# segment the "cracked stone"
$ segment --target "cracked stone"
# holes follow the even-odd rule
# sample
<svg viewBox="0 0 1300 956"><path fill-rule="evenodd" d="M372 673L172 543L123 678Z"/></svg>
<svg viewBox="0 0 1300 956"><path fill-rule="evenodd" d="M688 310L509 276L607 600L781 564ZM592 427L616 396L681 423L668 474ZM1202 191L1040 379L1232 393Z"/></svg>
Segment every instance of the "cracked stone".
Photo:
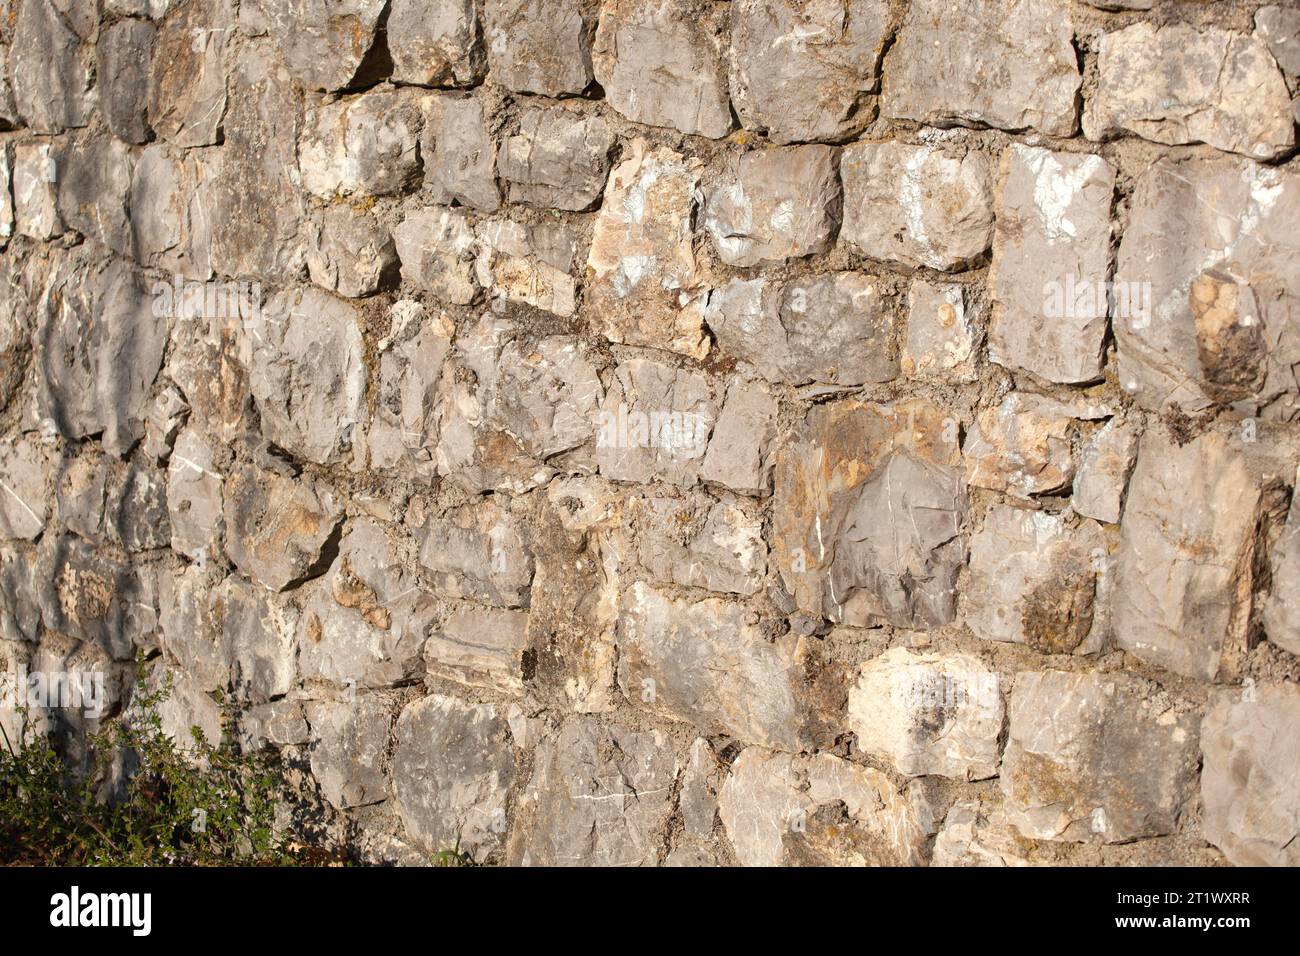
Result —
<svg viewBox="0 0 1300 956"><path fill-rule="evenodd" d="M609 155L615 144L615 136L601 116L582 117L564 110L533 109L524 112L519 121L519 131L505 138L498 159L498 173L508 185L510 200L541 207L580 211L589 208L601 197L609 170Z"/></svg>
<svg viewBox="0 0 1300 956"><path fill-rule="evenodd" d="M443 204L457 203L486 212L495 211L501 205L501 195L497 180L497 155L481 98L450 95L427 96L422 102L422 120L421 149L425 182L430 187L433 201Z"/></svg>
<svg viewBox="0 0 1300 956"><path fill-rule="evenodd" d="M356 298L372 295L397 277L399 262L394 244L388 228L368 213L359 212L347 205L333 205L324 210L318 226L313 226L312 242L305 257L311 280L326 290L345 297Z"/></svg>
<svg viewBox="0 0 1300 956"><path fill-rule="evenodd" d="M479 40L479 30L474 0L391 0L386 29L387 42L393 63L393 81L438 87L469 86L481 79L485 61Z"/></svg>
<svg viewBox="0 0 1300 956"><path fill-rule="evenodd" d="M761 518L734 505L721 502L685 501L669 498L633 499L628 516L637 526L637 560L657 581L713 591L750 595L758 590L766 570L767 544L763 541Z"/></svg>
<svg viewBox="0 0 1300 956"><path fill-rule="evenodd" d="M382 764L392 724L389 704L378 695L364 694L351 701L309 701L303 706L311 729L310 767L324 797L335 809L344 810L382 802L388 797L389 779Z"/></svg>
<svg viewBox="0 0 1300 956"><path fill-rule="evenodd" d="M1076 512L1103 522L1118 524L1122 513L1126 489L1137 451L1138 433L1134 427L1121 419L1111 419L1091 436L1081 452L1073 484L1071 504Z"/></svg>
<svg viewBox="0 0 1300 956"><path fill-rule="evenodd" d="M325 569L318 567L328 541L332 538L342 517L342 508L331 491L310 481L296 480L245 464L227 478L224 493L227 532L225 549L232 562L252 579L274 591L281 591Z"/></svg>
<svg viewBox="0 0 1300 956"><path fill-rule="evenodd" d="M452 612L443 625L433 628L424 647L424 658L430 676L448 679L469 686L482 687L518 695L524 688L524 655L528 645L527 629L529 616L527 612L507 609L483 609L462 605Z"/></svg>
<svg viewBox="0 0 1300 956"><path fill-rule="evenodd" d="M433 207L411 211L393 231L393 239L400 262L402 280L450 304L465 305L473 301L476 291L473 274L474 233L464 214L449 208Z"/></svg>
<svg viewBox="0 0 1300 956"><path fill-rule="evenodd" d="M527 607L534 567L532 553L526 542L519 519L488 500L454 509L442 516L429 516L421 531L419 559L421 564L434 573L431 578L437 591L447 597L471 599L499 607Z"/></svg>

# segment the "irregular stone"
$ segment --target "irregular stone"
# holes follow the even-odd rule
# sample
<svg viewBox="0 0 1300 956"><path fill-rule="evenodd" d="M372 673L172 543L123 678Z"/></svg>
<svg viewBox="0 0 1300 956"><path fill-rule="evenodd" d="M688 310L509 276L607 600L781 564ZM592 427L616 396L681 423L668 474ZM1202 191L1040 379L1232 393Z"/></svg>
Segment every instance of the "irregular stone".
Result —
<svg viewBox="0 0 1300 956"><path fill-rule="evenodd" d="M9 54L9 73L15 105L25 124L37 133L56 133L64 129L87 126L93 110L94 96L91 89L94 72L93 52L65 21L53 0L25 0L8 16L16 16Z"/></svg>
<svg viewBox="0 0 1300 956"><path fill-rule="evenodd" d="M1059 671L1023 672L1016 676L1010 703L1010 727L1000 779L1007 819L1025 838L1075 842L1119 843L1174 832L1180 813L1196 791L1199 715L1144 680L1124 674L1076 674Z"/></svg>
<svg viewBox="0 0 1300 956"><path fill-rule="evenodd" d="M524 112L519 121L519 131L505 138L498 161L499 176L508 183L510 200L547 208L583 211L601 197L609 170L609 155L615 143L614 134L599 115L581 118L562 110L533 109Z"/></svg>
<svg viewBox="0 0 1300 956"><path fill-rule="evenodd" d="M484 62L480 44L475 2L470 0L392 0L386 26L387 46L393 62L393 81L440 87L472 85L482 77Z"/></svg>
<svg viewBox="0 0 1300 956"><path fill-rule="evenodd" d="M1002 156L990 279L993 302L989 339L989 360L1008 367L1022 369L1050 382L1076 384L1095 380L1101 377L1108 314L1107 279L1110 267L1110 209L1115 180L1115 170L1098 155L1055 152L1014 143Z"/></svg>
<svg viewBox="0 0 1300 956"><path fill-rule="evenodd" d="M417 185L422 171L418 147L421 119L418 102L399 90L382 89L308 108L304 117L303 127L297 146L303 186L314 195L327 199L339 196L380 196L402 194Z"/></svg>
<svg viewBox="0 0 1300 956"><path fill-rule="evenodd" d="M1048 135L1068 137L1077 130L1077 101L1081 83L1071 14L1063 0L958 0L924 0L910 5L897 40L886 59L881 110L886 117L913 120L930 126L986 126L1013 131L1032 128Z"/></svg>
<svg viewBox="0 0 1300 956"><path fill-rule="evenodd" d="M606 186L603 202L595 223L587 266L591 277L585 294L589 310L602 334L612 342L666 349L701 359L707 354L709 343L703 324L706 278L698 262L692 239L701 162L663 148L647 153L648 145L640 139L631 142L631 156L615 168Z"/></svg>
<svg viewBox="0 0 1300 956"><path fill-rule="evenodd" d="M766 389L736 379L730 386L721 412L714 427L699 475L701 481L726 487L739 494L764 496L771 491L771 447L775 437L778 403Z"/></svg>
<svg viewBox="0 0 1300 956"><path fill-rule="evenodd" d="M169 463L167 493L167 503L171 529L171 546L178 552L192 559L215 556L220 553L223 527L223 475L215 470L213 449L201 432L191 427L182 431L178 437Z"/></svg>
<svg viewBox="0 0 1300 956"><path fill-rule="evenodd" d="M232 562L252 579L273 591L281 591L324 570L318 567L323 551L340 523L342 509L329 489L308 481L293 479L245 464L228 476L224 490L226 529L225 549Z"/></svg>
<svg viewBox="0 0 1300 956"><path fill-rule="evenodd" d="M1204 767L1201 775L1202 827L1206 839L1220 849L1231 863L1238 866L1294 866L1300 863L1300 825L1300 782L1297 770L1300 765L1297 743L1300 739L1300 687L1287 683L1247 689L1240 695L1226 691L1213 699L1200 730Z"/></svg>
<svg viewBox="0 0 1300 956"><path fill-rule="evenodd" d="M733 7L730 58L730 87L735 107L745 128L761 130L776 144L822 140L840 140L858 134L875 116L875 105L867 95L877 89L880 63L891 21L887 0L857 0L803 4L785 0L744 0Z"/></svg>
<svg viewBox="0 0 1300 956"><path fill-rule="evenodd" d="M506 799L515 779L516 767L509 725L491 704L470 705L450 697L434 695L415 702L404 708L396 724L396 747L393 759L393 783L397 810L408 835L427 855L456 847L480 860L493 853L506 837Z"/></svg>
<svg viewBox="0 0 1300 956"><path fill-rule="evenodd" d="M1250 473L1242 456L1217 434L1206 434L1180 447L1152 427L1142 437L1126 503L1114 581L1113 614L1117 644L1138 657L1188 677L1214 681L1223 662L1245 652L1251 610L1257 527L1264 502L1259 483Z"/></svg>
<svg viewBox="0 0 1300 956"><path fill-rule="evenodd" d="M611 107L630 120L653 126L670 127L684 133L719 138L731 131L732 122L727 91L727 73L722 36L725 11L701 10L685 0L604 0L592 53L593 70Z"/></svg>
<svg viewBox="0 0 1300 956"><path fill-rule="evenodd" d="M523 691L524 655L527 645L528 613L523 611L475 608L462 605L451 614L443 625L432 630L424 648L424 658L429 674L470 686L482 687L517 694Z"/></svg>
<svg viewBox="0 0 1300 956"><path fill-rule="evenodd" d="M312 288L275 296L266 304L266 320L252 347L248 381L261 418L262 433L271 441L290 453L320 464L331 462L350 451L352 431L361 420L365 408L366 374L363 346L357 313L353 305Z"/></svg>
<svg viewBox="0 0 1300 956"><path fill-rule="evenodd" d="M57 514L64 527L88 540L95 541L102 539L106 504L108 469L106 457L81 457L66 463L59 474L56 492Z"/></svg>
<svg viewBox="0 0 1300 956"><path fill-rule="evenodd" d="M212 145L220 142L227 101L227 49L233 34L233 12L229 0L189 0L159 24L153 46L153 55L147 78L147 122L159 137L177 147L190 147Z"/></svg>
<svg viewBox="0 0 1300 956"><path fill-rule="evenodd" d="M659 731L638 732L616 725L606 726L588 718L573 721L542 741L534 755L532 775L517 804L507 852L508 865L543 866L657 866L673 806L671 792L679 767L667 737Z"/></svg>
<svg viewBox="0 0 1300 956"><path fill-rule="evenodd" d="M64 228L57 206L57 185L58 171L57 160L49 143L17 143L14 148L14 164L12 181L15 223L18 234L39 240L53 239L62 234Z"/></svg>
<svg viewBox="0 0 1300 956"><path fill-rule="evenodd" d="M171 533L166 494L167 486L161 474L151 468L132 464L109 489L106 513L111 539L131 553L169 547Z"/></svg>
<svg viewBox="0 0 1300 956"><path fill-rule="evenodd" d="M590 85L593 78L591 45L596 23L594 4L567 5L550 3L545 0L486 0L484 8L484 43L493 81L513 91L556 97L566 94L580 94Z"/></svg>
<svg viewBox="0 0 1300 956"><path fill-rule="evenodd" d="M223 736L220 707L198 687L183 670L170 668L160 661L153 666L146 680L135 685L127 709L127 721L144 719L142 699L146 695L156 695L166 687L167 695L151 708L158 719L158 730L161 736L172 739L180 753L194 753L196 746L195 731L212 747L220 746Z"/></svg>
<svg viewBox="0 0 1300 956"><path fill-rule="evenodd" d="M677 600L639 581L628 588L620 611L618 681L623 694L655 714L689 723L710 735L725 733L745 742L794 751L809 749L819 726L812 702L801 694L805 661L792 633L772 644L757 624L749 622L745 606L721 599Z"/></svg>
<svg viewBox="0 0 1300 956"><path fill-rule="evenodd" d="M1285 525L1273 547L1271 558L1272 590L1264 605L1263 618L1265 632L1272 643L1300 657L1300 496L1293 496Z"/></svg>
<svg viewBox="0 0 1300 956"><path fill-rule="evenodd" d="M1170 404L1192 414L1215 402L1246 400L1269 407L1269 417L1293 418L1300 410L1298 367L1300 359L1300 269L1296 269L1300 243L1291 225L1300 213L1300 176L1245 161L1219 160L1158 161L1138 179L1131 202L1131 213L1116 263L1114 323L1120 383L1144 409L1159 410Z"/></svg>
<svg viewBox="0 0 1300 956"><path fill-rule="evenodd" d="M158 621L145 621L142 611L152 611L156 604L148 582L125 564L76 537L45 534L41 541L42 549L32 573L30 586L39 603L41 619L47 631L55 631L97 647L117 660L131 660L146 639L152 644Z"/></svg>
<svg viewBox="0 0 1300 956"><path fill-rule="evenodd" d="M996 776L999 759L999 740L1004 712L998 675L975 658L964 654L910 654L906 649L898 646L863 664L849 693L848 726L857 736L858 750L888 759L898 773L910 776L936 774L957 779L976 780Z"/></svg>
<svg viewBox="0 0 1300 956"><path fill-rule="evenodd" d="M310 745L311 733L305 717L303 706L300 702L281 699L248 708L240 714L238 725L239 740L242 752L253 752L267 745L274 747Z"/></svg>
<svg viewBox="0 0 1300 956"><path fill-rule="evenodd" d="M389 780L382 765L392 723L389 705L378 695L366 694L347 701L307 701L304 707L312 735L309 765L324 798L337 809L342 810L379 803L388 798Z"/></svg>
<svg viewBox="0 0 1300 956"><path fill-rule="evenodd" d="M960 270L981 258L989 247L993 229L992 172L987 158L974 150L962 156L933 146L887 143L858 143L843 150L841 166L844 194L842 237L855 249L873 258L944 271Z"/></svg>
<svg viewBox="0 0 1300 956"><path fill-rule="evenodd" d="M1125 493L1137 450L1138 435L1134 427L1121 419L1111 419L1091 436L1081 452L1073 484L1071 505L1077 513L1105 522L1117 524L1123 511Z"/></svg>
<svg viewBox="0 0 1300 956"><path fill-rule="evenodd" d="M186 160L175 156L167 147L156 144L145 147L138 155L132 173L129 201L131 231L134 237L136 259L143 265L166 269L176 274L195 272L188 255L192 228L189 220L190 200L194 186L194 166Z"/></svg>
<svg viewBox="0 0 1300 956"><path fill-rule="evenodd" d="M109 25L101 32L97 47L96 81L100 94L100 109L114 135L127 143L140 144L148 141L151 131L147 123L148 93L148 80L155 29L151 23L136 19L123 19Z"/></svg>
<svg viewBox="0 0 1300 956"><path fill-rule="evenodd" d="M576 310L577 282L573 272L578 240L567 226L544 223L524 224L508 218L480 223L477 229L478 247L475 270L479 284L491 293L496 309L504 302L519 302L565 317L572 316Z"/></svg>
<svg viewBox="0 0 1300 956"><path fill-rule="evenodd" d="M926 836L908 802L881 772L824 753L810 757L768 752L751 746L740 753L722 787L719 799L719 813L740 864L747 866L916 866L923 862Z"/></svg>
<svg viewBox="0 0 1300 956"><path fill-rule="evenodd" d="M908 296L908 315L906 337L902 346L901 371L911 377L962 382L973 381L977 334L971 308L962 285L933 283L919 276L913 279Z"/></svg>
<svg viewBox="0 0 1300 956"><path fill-rule="evenodd" d="M480 98L450 95L426 96L421 103L422 119L421 149L425 184L430 187L434 201L443 204L457 203L487 212L495 211L502 202L496 176L497 154Z"/></svg>
<svg viewBox="0 0 1300 956"><path fill-rule="evenodd" d="M134 249L128 208L131 180L131 155L127 145L107 135L89 135L80 141L69 141L55 153L57 166L57 202L60 219L70 228L120 254L129 255Z"/></svg>
<svg viewBox="0 0 1300 956"><path fill-rule="evenodd" d="M428 319L419 305L410 300L402 300L393 307L395 330L405 314L419 327L415 335L385 349L379 358L379 382L367 438L370 466L373 470L431 483L436 471L432 452L437 442L435 411L436 391L444 360L450 349L454 326L444 314Z"/></svg>
<svg viewBox="0 0 1300 956"><path fill-rule="evenodd" d="M6 149L0 156L0 250L6 247L14 232L14 210L12 196L12 171L8 152ZM0 63L0 69L4 64Z"/></svg>
<svg viewBox="0 0 1300 956"><path fill-rule="evenodd" d="M283 62L293 77L310 89L333 90L364 86L377 79L385 65L370 55L379 23L388 0L348 0L344 3L335 3L330 0L255 0L253 13L260 18L266 33L275 38ZM390 16L390 31L395 27Z"/></svg>
<svg viewBox="0 0 1300 956"><path fill-rule="evenodd" d="M0 444L0 540L35 540L44 530L49 511L46 501L46 488L53 470L53 462L49 451L31 437L22 436Z"/></svg>
<svg viewBox="0 0 1300 956"><path fill-rule="evenodd" d="M601 473L610 479L642 483L656 479L689 486L697 482L711 434L718 416L707 378L703 374L645 359L631 359L618 365L598 417L599 429L595 454Z"/></svg>
<svg viewBox="0 0 1300 956"><path fill-rule="evenodd" d="M393 283L398 278L399 262L394 244L388 228L368 213L359 212L349 205L332 205L323 211L320 225L316 227L306 260L311 280L328 291L352 298L368 296Z"/></svg>
<svg viewBox="0 0 1300 956"><path fill-rule="evenodd" d="M711 838L717 814L718 804L717 796L726 775L725 770L708 741L703 738L697 738L690 747L687 764L682 773L678 804L681 811L684 831L688 836L704 840Z"/></svg>
<svg viewBox="0 0 1300 956"><path fill-rule="evenodd" d="M179 574L162 574L159 580L159 611L160 645L170 659L204 692L222 691L230 684L230 659L218 605L214 601L207 575L198 565L191 565Z"/></svg>
<svg viewBox="0 0 1300 956"><path fill-rule="evenodd" d="M1089 139L1102 140L1127 131L1156 142L1172 145L1199 142L1261 160L1273 159L1295 145L1294 125L1286 83L1262 38L1211 28L1198 29L1188 24L1170 23L1159 27L1144 21L1101 36L1098 46L1098 85L1084 112L1084 133Z"/></svg>
<svg viewBox="0 0 1300 956"><path fill-rule="evenodd" d="M528 607L529 585L533 576L533 558L518 519L490 499L453 509L442 516L430 516L422 527L419 560L423 566L434 572L432 577L436 590L450 598L467 598L500 607Z"/></svg>
<svg viewBox="0 0 1300 956"><path fill-rule="evenodd" d="M0 130L6 130L18 128L23 124L14 101L11 83L9 77L9 66L10 54L8 45L0 44Z"/></svg>
<svg viewBox="0 0 1300 956"><path fill-rule="evenodd" d="M970 573L963 593L967 626L981 639L1025 644L1045 654L1074 653L1087 638L1094 620L1094 601L1098 591L1097 578L1109 553L1098 525L1086 520L1073 527L1066 516L994 505L971 542Z"/></svg>
<svg viewBox="0 0 1300 956"><path fill-rule="evenodd" d="M1069 484L1076 471L1071 447L1079 428L1077 418L1090 414L1087 409L1030 393L1016 391L1008 394L998 405L985 408L977 414L963 447L967 481L973 486L1002 491L1027 500L1034 495L1057 491Z"/></svg>
<svg viewBox="0 0 1300 956"><path fill-rule="evenodd" d="M1300 76L1300 10L1274 5L1259 8L1255 14L1254 22L1257 35L1266 43L1275 60L1285 73L1291 76Z"/></svg>
<svg viewBox="0 0 1300 956"><path fill-rule="evenodd" d="M232 442L250 432L254 414L246 357L251 344L265 338L263 327L267 314L262 310L260 288L244 283L197 283L182 286L179 296L172 286L172 342L166 373L183 394L183 399L197 421L201 421L216 442ZM156 286L161 298L166 291Z"/></svg>
<svg viewBox="0 0 1300 956"><path fill-rule="evenodd" d="M943 825L936 838L930 867L1018 867L1031 865L1028 855L1029 841L1023 839L1007 824L1001 802L995 802L990 805L981 799L955 803L944 818Z"/></svg>
<svg viewBox="0 0 1300 956"><path fill-rule="evenodd" d="M786 588L802 612L856 627L887 621L897 627L928 628L950 622L956 613L955 580L967 554L962 529L968 497L959 466L958 427L940 408L920 399L883 407L850 401L814 406L777 457L772 528L774 557Z"/></svg>
<svg viewBox="0 0 1300 956"><path fill-rule="evenodd" d="M264 705L291 692L298 680L296 629L299 613L296 606L232 575L226 578L216 593L222 624L223 639L229 661L230 683L237 700L254 705ZM305 723L301 728L304 734L300 739L288 739L290 735L299 738L299 732L283 725L286 720L297 726L303 719L297 711L262 715L259 719L274 742L292 743L305 742Z"/></svg>
<svg viewBox="0 0 1300 956"><path fill-rule="evenodd" d="M750 364L768 381L799 385L815 382L839 385L855 385L890 381L898 375L899 365L894 339L894 318L878 279L860 273L839 272L778 283L765 278L733 279L709 295L707 316L710 327L723 351Z"/></svg>
<svg viewBox="0 0 1300 956"><path fill-rule="evenodd" d="M732 504L682 501L669 497L632 500L629 516L637 528L637 559L656 581L714 591L750 595L757 591L766 570L767 544L762 540L762 519Z"/></svg>
<svg viewBox="0 0 1300 956"><path fill-rule="evenodd" d="M402 280L451 304L464 305L472 301L476 292L473 276L473 232L464 215L454 209L435 207L411 211L393 231L393 237L400 262Z"/></svg>

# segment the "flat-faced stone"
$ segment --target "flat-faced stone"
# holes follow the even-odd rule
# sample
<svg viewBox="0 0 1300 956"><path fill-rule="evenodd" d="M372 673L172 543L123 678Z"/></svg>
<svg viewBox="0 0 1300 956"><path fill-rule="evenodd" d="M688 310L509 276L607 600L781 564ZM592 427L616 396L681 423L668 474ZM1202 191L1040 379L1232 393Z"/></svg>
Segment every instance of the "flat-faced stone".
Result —
<svg viewBox="0 0 1300 956"><path fill-rule="evenodd" d="M473 231L463 213L446 207L430 207L409 212L392 233L404 281L451 304L464 305L472 301L476 293L473 272Z"/></svg>
<svg viewBox="0 0 1300 956"><path fill-rule="evenodd" d="M194 561L215 557L220 553L223 528L223 490L224 477L216 468L211 442L197 429L191 427L183 430L177 438L168 466L167 504L170 521L172 549Z"/></svg>
<svg viewBox="0 0 1300 956"><path fill-rule="evenodd" d="M519 519L489 499L456 508L443 515L429 516L421 531L420 563L431 571L435 589L450 598L468 598L499 607L527 607L533 572L533 555L527 544Z"/></svg>
<svg viewBox="0 0 1300 956"><path fill-rule="evenodd" d="M968 300L965 288L959 285L931 282L919 276L914 278L909 290L907 328L900 362L901 372L910 377L951 381L972 381L975 374L974 367L978 333L974 320L975 308Z"/></svg>
<svg viewBox="0 0 1300 956"><path fill-rule="evenodd" d="M1056 491L1068 485L1074 476L1073 439L1079 430L1078 418L1091 414L1088 409L1026 392L1011 392L997 405L984 408L976 416L962 448L967 478L971 485L1006 492L1025 499L1035 495Z"/></svg>
<svg viewBox="0 0 1300 956"><path fill-rule="evenodd" d="M629 518L637 529L636 541L637 559L656 581L714 591L748 595L757 592L766 569L767 546L763 539L761 518L732 504L668 498L634 499L629 510Z"/></svg>
<svg viewBox="0 0 1300 956"><path fill-rule="evenodd" d="M513 91L553 96L583 93L593 79L591 46L596 24L595 4L558 4L542 0L486 0L484 7L484 43L493 81Z"/></svg>
<svg viewBox="0 0 1300 956"><path fill-rule="evenodd" d="M1137 451L1138 434L1134 426L1117 417L1107 422L1090 436L1080 455L1072 490L1071 505L1075 511L1103 522L1116 524L1120 521L1126 489Z"/></svg>
<svg viewBox="0 0 1300 956"><path fill-rule="evenodd" d="M333 535L341 517L341 508L330 491L324 487L246 465L227 477L224 493L227 526L226 551L233 563L257 582L274 591L279 591L323 571L318 565L326 543Z"/></svg>
<svg viewBox="0 0 1300 956"><path fill-rule="evenodd" d="M432 480L436 472L432 457L437 442L436 409L437 389L444 361L450 349L454 326L446 316L427 317L421 306L411 300L401 300L393 306L392 317L395 328L404 321L417 327L413 334L387 344L379 356L377 393L366 438L370 467L380 472L427 483Z"/></svg>
<svg viewBox="0 0 1300 956"><path fill-rule="evenodd" d="M483 108L483 101L477 97L448 94L426 96L421 103L422 117L421 150L425 182L431 189L433 200L443 204L455 202L487 212L496 210L502 201L497 179L497 153Z"/></svg>
<svg viewBox="0 0 1300 956"><path fill-rule="evenodd" d="M430 675L455 681L468 686L483 687L514 694L522 693L524 686L524 653L527 648L528 613L523 611L481 608L464 605L454 610L442 625L432 628L424 648L424 658Z"/></svg>
<svg viewBox="0 0 1300 956"><path fill-rule="evenodd" d="M303 184L309 192L326 199L338 196L377 196L399 194L418 184L421 168L418 145L422 119L417 101L398 90L382 89L308 108L304 116L302 133L298 142L298 162Z"/></svg>
<svg viewBox="0 0 1300 956"><path fill-rule="evenodd" d="M394 81L438 87L469 86L482 77L484 61L474 0L391 0L386 26L387 44L393 66Z"/></svg>
<svg viewBox="0 0 1300 956"><path fill-rule="evenodd" d="M353 298L371 295L397 278L399 262L389 228L368 213L358 211L349 205L339 204L325 208L318 224L313 224L306 260L311 280L328 291Z"/></svg>
<svg viewBox="0 0 1300 956"><path fill-rule="evenodd" d="M615 143L614 134L600 116L582 117L564 110L531 109L521 115L518 132L504 138L498 160L499 175L508 185L510 200L547 208L582 210L590 207L602 195L609 169L609 155Z"/></svg>
<svg viewBox="0 0 1300 956"><path fill-rule="evenodd" d="M475 271L479 284L491 294L496 308L504 302L518 302L565 317L573 315L576 309L578 283L575 274L576 236L567 226L547 223L526 224L510 219L500 219L480 223L477 228L478 244Z"/></svg>
<svg viewBox="0 0 1300 956"><path fill-rule="evenodd" d="M219 142L227 101L227 50L233 35L233 10L230 0L191 0L159 23L147 80L147 121L159 137L178 147L210 146Z"/></svg>
<svg viewBox="0 0 1300 956"><path fill-rule="evenodd" d="M368 61L381 17L387 5L386 0L346 0L340 4L327 0L256 0L252 4L267 33L276 39L279 52L287 69L305 87L317 90L338 90L365 83L374 78L376 64Z"/></svg>
<svg viewBox="0 0 1300 956"><path fill-rule="evenodd" d="M35 436L20 436L16 439L0 444L0 538L7 539L34 540L44 530L49 510L46 500L46 487L54 468L51 450L43 447Z"/></svg>
<svg viewBox="0 0 1300 956"><path fill-rule="evenodd" d="M776 432L776 421L779 410L776 400L766 388L736 379L730 386L720 414L713 429L700 473L700 481L725 487L739 494L752 495L767 495L771 486L771 451Z"/></svg>
<svg viewBox="0 0 1300 956"><path fill-rule="evenodd" d="M311 770L326 801L339 810L365 806L381 802L389 796L389 778L383 766L393 720L387 701L377 695L365 694L350 700L307 702L304 707L311 734L310 759Z"/></svg>
<svg viewBox="0 0 1300 956"><path fill-rule="evenodd" d="M94 73L93 49L85 44L64 18L53 0L33 0L22 3L7 13L16 17L9 54L9 71L15 105L26 125L36 132L51 133L87 125L93 110L94 96L91 90Z"/></svg>

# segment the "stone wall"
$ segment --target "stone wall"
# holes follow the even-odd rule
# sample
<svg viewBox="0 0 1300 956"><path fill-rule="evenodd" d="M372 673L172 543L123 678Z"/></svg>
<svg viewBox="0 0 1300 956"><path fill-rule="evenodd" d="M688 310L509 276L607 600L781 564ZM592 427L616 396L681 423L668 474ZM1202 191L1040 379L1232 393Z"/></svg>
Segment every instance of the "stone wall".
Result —
<svg viewBox="0 0 1300 956"><path fill-rule="evenodd" d="M1300 864L1300 505L1291 506L1300 445L1300 167L1295 156L1300 9L1227 0L0 0L0 652L8 675L99 675L102 707L37 707L26 729L12 693L0 709L6 733L57 732L76 758L80 732L131 708L141 651L150 687L171 676L166 727L281 750L293 776L288 808L366 861L418 862L458 844L483 862L548 864Z"/></svg>

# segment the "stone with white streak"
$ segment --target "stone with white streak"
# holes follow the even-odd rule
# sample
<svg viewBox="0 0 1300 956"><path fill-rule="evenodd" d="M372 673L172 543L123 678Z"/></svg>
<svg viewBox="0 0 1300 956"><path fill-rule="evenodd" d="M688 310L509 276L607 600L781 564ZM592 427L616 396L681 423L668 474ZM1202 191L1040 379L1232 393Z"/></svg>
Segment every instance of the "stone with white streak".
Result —
<svg viewBox="0 0 1300 956"><path fill-rule="evenodd" d="M540 0L486 0L484 7L484 42L493 80L514 91L552 96L582 93L591 83L593 76L591 47L596 25L596 5L591 2L564 4Z"/></svg>

